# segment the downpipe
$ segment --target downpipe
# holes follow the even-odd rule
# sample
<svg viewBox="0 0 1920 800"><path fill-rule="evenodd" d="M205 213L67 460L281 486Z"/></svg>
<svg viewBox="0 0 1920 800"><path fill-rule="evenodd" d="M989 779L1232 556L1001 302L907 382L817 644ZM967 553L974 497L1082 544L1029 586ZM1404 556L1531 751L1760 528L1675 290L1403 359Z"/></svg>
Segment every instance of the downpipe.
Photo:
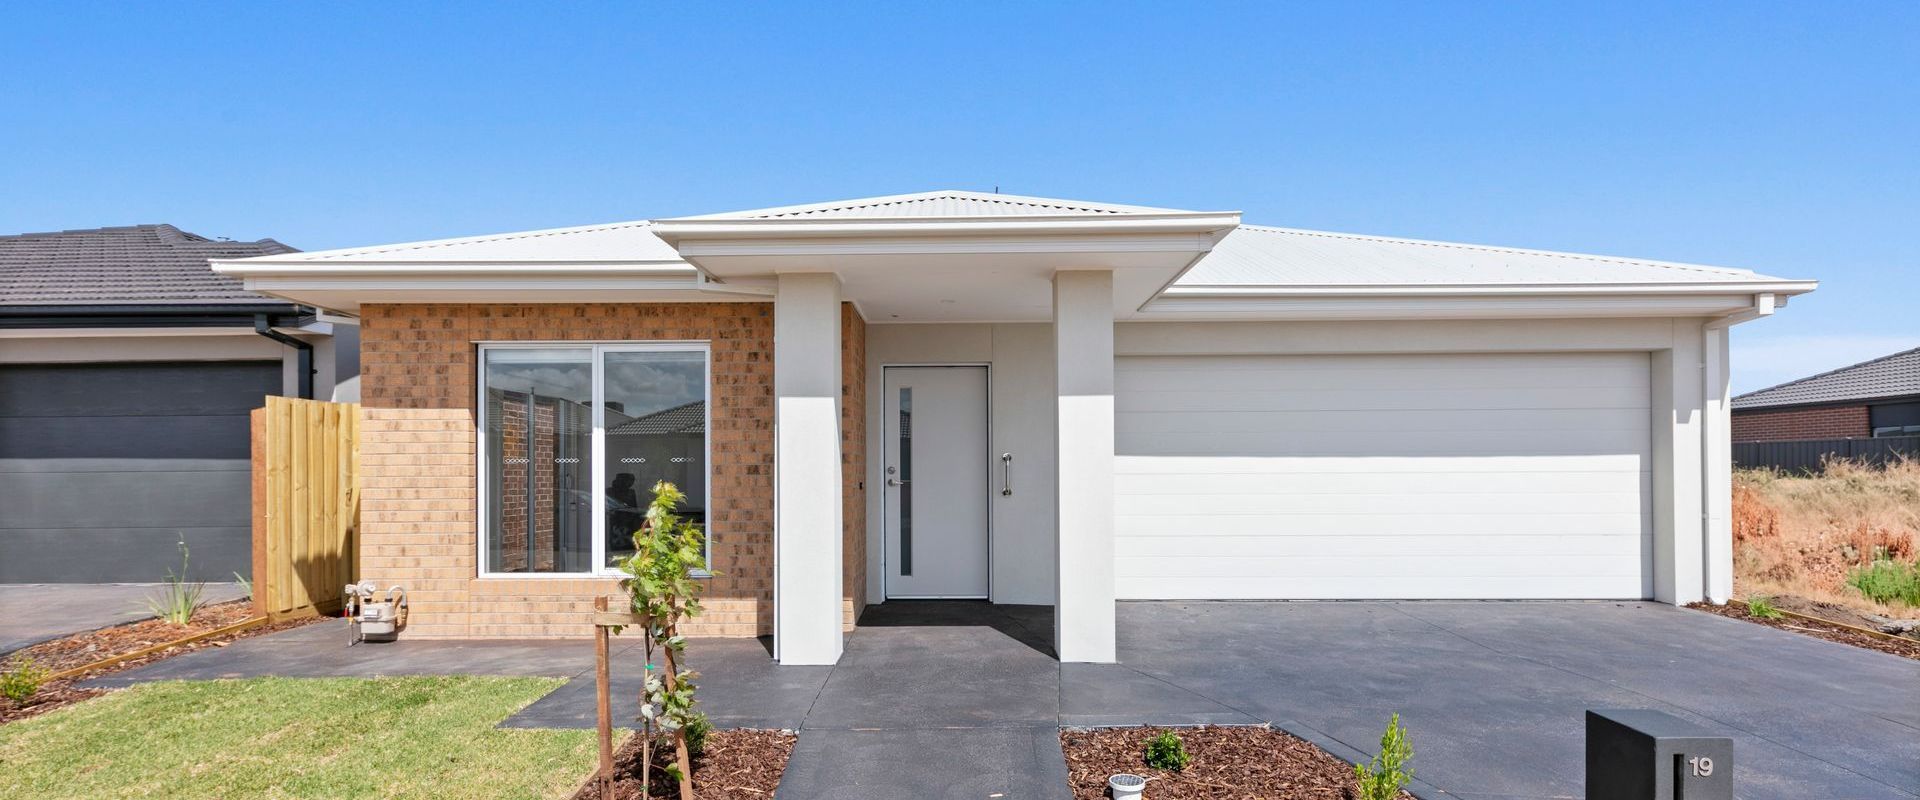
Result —
<svg viewBox="0 0 1920 800"><path fill-rule="evenodd" d="M263 313L254 316L254 328L256 333L294 349L296 354L297 394L300 399L313 399L313 346L308 342L273 329L270 316Z"/></svg>

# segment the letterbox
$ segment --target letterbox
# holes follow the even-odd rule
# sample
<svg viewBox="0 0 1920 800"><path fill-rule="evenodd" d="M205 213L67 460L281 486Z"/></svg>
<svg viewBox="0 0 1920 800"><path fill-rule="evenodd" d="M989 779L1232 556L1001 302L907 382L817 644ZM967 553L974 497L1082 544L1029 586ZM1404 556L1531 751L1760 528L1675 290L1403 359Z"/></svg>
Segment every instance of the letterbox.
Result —
<svg viewBox="0 0 1920 800"><path fill-rule="evenodd" d="M1589 710L1586 715L1586 800L1733 800L1733 750L1731 737L1718 736L1684 720L1659 711L1627 709Z"/></svg>

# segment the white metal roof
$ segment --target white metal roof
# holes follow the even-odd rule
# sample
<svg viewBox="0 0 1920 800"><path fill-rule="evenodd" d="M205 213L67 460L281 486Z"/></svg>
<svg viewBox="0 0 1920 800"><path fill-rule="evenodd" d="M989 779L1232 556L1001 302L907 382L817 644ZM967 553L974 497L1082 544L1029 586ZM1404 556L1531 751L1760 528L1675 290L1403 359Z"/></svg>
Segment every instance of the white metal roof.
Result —
<svg viewBox="0 0 1920 800"><path fill-rule="evenodd" d="M645 220L445 239L375 246L292 253L227 263L249 264L336 263L462 263L485 262L540 263L640 262L683 263L678 253L650 231L652 223Z"/></svg>
<svg viewBox="0 0 1920 800"><path fill-rule="evenodd" d="M827 218L860 219L895 218L1009 217L1096 216L1142 214L1185 214L1193 212L1172 209L954 190L864 198L683 217L678 219L732 219Z"/></svg>
<svg viewBox="0 0 1920 800"><path fill-rule="evenodd" d="M1624 258L1247 225L1242 225L1220 242L1174 285L1178 287L1511 285L1572 284L1747 283L1774 279L1746 270Z"/></svg>

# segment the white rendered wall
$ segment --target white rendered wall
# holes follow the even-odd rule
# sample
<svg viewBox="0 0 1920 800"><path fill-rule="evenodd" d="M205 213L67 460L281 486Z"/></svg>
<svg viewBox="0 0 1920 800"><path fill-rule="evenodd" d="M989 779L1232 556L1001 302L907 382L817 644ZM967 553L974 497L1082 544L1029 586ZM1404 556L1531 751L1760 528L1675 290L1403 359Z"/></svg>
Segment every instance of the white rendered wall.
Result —
<svg viewBox="0 0 1920 800"><path fill-rule="evenodd" d="M780 276L774 306L775 448L775 657L780 663L794 665L831 665L842 653L842 493L840 431L841 349L840 289L837 278L829 274L788 274Z"/></svg>
<svg viewBox="0 0 1920 800"><path fill-rule="evenodd" d="M1056 436L1057 597L1055 646L1060 662L1116 662L1114 503L1114 339L1112 274L1105 271L1060 271L1054 277L1054 347L1057 395Z"/></svg>

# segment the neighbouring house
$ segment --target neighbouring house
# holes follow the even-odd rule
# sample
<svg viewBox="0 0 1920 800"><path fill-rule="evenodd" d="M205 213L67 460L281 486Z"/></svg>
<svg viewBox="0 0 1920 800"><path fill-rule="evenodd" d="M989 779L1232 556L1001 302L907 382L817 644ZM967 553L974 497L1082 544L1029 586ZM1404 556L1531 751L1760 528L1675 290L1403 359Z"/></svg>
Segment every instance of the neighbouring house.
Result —
<svg viewBox="0 0 1920 800"><path fill-rule="evenodd" d="M250 572L249 413L267 394L328 398L337 379L357 371L356 327L322 321L310 307L246 292L239 280L210 271L209 259L292 254L294 249L273 240L242 242L209 239L165 224L137 226L0 236L0 583L152 582L180 569L179 541L191 547L190 578L225 582Z"/></svg>
<svg viewBox="0 0 1920 800"><path fill-rule="evenodd" d="M610 568L657 479L689 486L715 568L698 634L772 636L776 659L785 664L832 664L865 606L907 597L1053 605L1062 661L1114 662L1116 601L1129 599L1582 598L1727 599L1731 590L1727 327L1766 315L1816 284L1717 267L1243 225L1239 215L953 191L215 262L251 290L360 319L362 330L362 575L411 589L413 637L582 637L592 597L616 591Z"/></svg>
<svg viewBox="0 0 1920 800"><path fill-rule="evenodd" d="M1920 348L1915 348L1741 395L1732 399L1733 439L1738 442L1920 436Z"/></svg>

